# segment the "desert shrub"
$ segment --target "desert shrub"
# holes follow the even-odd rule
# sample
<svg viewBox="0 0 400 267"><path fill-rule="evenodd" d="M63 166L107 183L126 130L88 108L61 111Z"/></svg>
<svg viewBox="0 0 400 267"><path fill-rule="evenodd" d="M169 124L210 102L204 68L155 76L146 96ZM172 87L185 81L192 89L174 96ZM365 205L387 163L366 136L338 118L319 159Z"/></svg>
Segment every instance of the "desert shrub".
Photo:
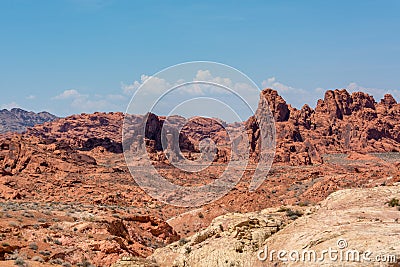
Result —
<svg viewBox="0 0 400 267"><path fill-rule="evenodd" d="M26 266L26 265L25 261L21 258L17 257L19 258L15 259L14 264L18 266Z"/></svg>
<svg viewBox="0 0 400 267"><path fill-rule="evenodd" d="M40 254L44 256L50 256L51 254L51 252L47 250L43 251L39 251L39 255Z"/></svg>
<svg viewBox="0 0 400 267"><path fill-rule="evenodd" d="M179 245L182 246L187 243L190 242L185 238L183 238L179 240Z"/></svg>
<svg viewBox="0 0 400 267"><path fill-rule="evenodd" d="M34 215L30 213L26 212L25 212L21 215L28 218L34 218Z"/></svg>
<svg viewBox="0 0 400 267"><path fill-rule="evenodd" d="M57 259L51 259L50 262L52 264L61 265L63 262L63 260L59 258L55 258Z"/></svg>
<svg viewBox="0 0 400 267"><path fill-rule="evenodd" d="M29 248L33 250L37 250L38 249L38 245L35 243L31 243L30 245L29 243Z"/></svg>
<svg viewBox="0 0 400 267"><path fill-rule="evenodd" d="M400 202L399 199L395 198L393 198L389 201L385 203L387 203L389 207L393 207L400 206Z"/></svg>
<svg viewBox="0 0 400 267"><path fill-rule="evenodd" d="M291 209L287 208L289 207L282 206L276 211L279 212L286 212Z"/></svg>
<svg viewBox="0 0 400 267"><path fill-rule="evenodd" d="M301 207L309 206L310 204L310 202L306 200L307 201L301 202L300 202L297 204Z"/></svg>
<svg viewBox="0 0 400 267"><path fill-rule="evenodd" d="M40 262L43 263L44 261L44 259L42 257L38 256L34 256L34 258L33 256L31 260L34 261Z"/></svg>
<svg viewBox="0 0 400 267"><path fill-rule="evenodd" d="M90 263L90 262L85 259L86 260L84 260L80 263L77 264L78 267L96 267Z"/></svg>
<svg viewBox="0 0 400 267"><path fill-rule="evenodd" d="M287 209L286 212L286 214L289 218L295 220L293 219L297 219L297 218L302 216L304 214L301 211L297 210Z"/></svg>

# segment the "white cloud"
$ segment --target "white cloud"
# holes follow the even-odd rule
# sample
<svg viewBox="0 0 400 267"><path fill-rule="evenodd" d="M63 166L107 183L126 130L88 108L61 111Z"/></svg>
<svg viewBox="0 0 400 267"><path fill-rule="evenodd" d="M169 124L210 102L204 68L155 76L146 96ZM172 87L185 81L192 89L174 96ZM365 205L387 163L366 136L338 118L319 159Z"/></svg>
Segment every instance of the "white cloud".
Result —
<svg viewBox="0 0 400 267"><path fill-rule="evenodd" d="M198 71L194 79L192 80L197 81L201 81L210 82L225 86L231 88L233 85L233 83L231 79L230 78L218 77L214 77L209 70L198 70Z"/></svg>
<svg viewBox="0 0 400 267"><path fill-rule="evenodd" d="M244 86L240 84L234 84L231 79L222 77L214 77L209 70L198 70L195 76L191 81L186 81L183 79L179 79L175 81L169 81L156 77L143 74L142 73L140 81L137 80L130 84L121 83L122 91L127 95L131 95L135 92L142 86L145 93L152 94L159 94L165 91L174 87L182 84L186 82L192 82L201 81L219 84L226 87L230 88L234 88L236 85L239 89ZM200 95L204 95L207 93L228 93L225 89L216 86L201 84L197 84L193 83L193 84L183 86L179 88L180 92L185 94Z"/></svg>
<svg viewBox="0 0 400 267"><path fill-rule="evenodd" d="M208 70L198 70L194 79L196 82L196 80L199 81L197 80L204 81L208 81L214 79L211 74L212 73Z"/></svg>
<svg viewBox="0 0 400 267"><path fill-rule="evenodd" d="M302 89L289 86L277 81L275 77L271 77L266 80L263 81L262 84L263 87L268 87L276 90L280 93L285 93L302 94L306 94L307 92L307 91Z"/></svg>
<svg viewBox="0 0 400 267"><path fill-rule="evenodd" d="M72 99L84 97L86 96L80 94L77 90L73 89L69 89L71 90L66 90L62 93L52 98L55 99Z"/></svg>
<svg viewBox="0 0 400 267"><path fill-rule="evenodd" d="M391 94L396 100L400 100L400 90L392 89L387 90L387 89L372 88L364 87L360 85L355 82L351 82L347 87L347 90L352 93L353 92L359 92L359 91L367 93L373 96L378 103L380 99L382 99L385 94Z"/></svg>
<svg viewBox="0 0 400 267"><path fill-rule="evenodd" d="M158 93L162 92L167 89L172 87L170 83L164 79L158 78L159 77L150 76L143 74L142 73L140 81L135 81L131 84L129 84L121 83L123 92L127 95L131 95L137 91L143 84L143 89L146 90L146 93Z"/></svg>
<svg viewBox="0 0 400 267"><path fill-rule="evenodd" d="M21 106L15 102L13 100L13 102L5 104L3 104L0 106L2 110L3 109L7 109L9 110L13 108L21 108Z"/></svg>
<svg viewBox="0 0 400 267"><path fill-rule="evenodd" d="M122 82L121 81L121 86L124 94L128 95L132 95L141 85L141 83L137 81L135 81L131 84L126 84Z"/></svg>
<svg viewBox="0 0 400 267"><path fill-rule="evenodd" d="M301 108L305 103L311 106L315 106L316 102L321 95L324 89L320 88L316 88L313 90L305 90L301 88L290 86L280 82L274 77L270 77L262 82L262 86L265 88L271 88L278 91L278 92L288 103L297 108Z"/></svg>
<svg viewBox="0 0 400 267"><path fill-rule="evenodd" d="M220 77L218 76L214 77L209 70L198 70L195 77L193 79L194 82L199 81L203 82L207 82L223 86L221 87L214 85L200 84L194 84L189 86L185 86L183 89L184 92L189 93L196 95L215 94L227 94L230 92L223 88L222 87L226 87L234 90L235 85L230 78L224 77Z"/></svg>
<svg viewBox="0 0 400 267"><path fill-rule="evenodd" d="M34 95L30 95L26 97L26 99L31 100L35 99L37 97Z"/></svg>
<svg viewBox="0 0 400 267"><path fill-rule="evenodd" d="M136 99L140 96L140 101L136 101L134 105L129 108L128 112L138 114L144 114L150 110L159 115L165 115L171 112L175 113L174 108L184 104L187 109L193 110L192 100L198 97L204 100L208 98L217 99L221 102L227 104L234 109L238 107L239 113L248 115L249 111L249 107L256 109L259 99L259 89L252 82L248 82L241 76L235 77L231 77L220 75L213 75L212 71L205 69L197 69L189 76L179 77L177 75L170 79L145 75L141 75L140 80L137 80L130 84L122 83L122 90L125 95L132 95L137 92ZM211 112L215 108L211 105L203 104L202 109L207 105L207 111ZM223 87L226 87L230 89L241 97L234 97L230 91ZM178 89L164 95L163 94L179 85ZM216 101L212 103L215 106Z"/></svg>
<svg viewBox="0 0 400 267"><path fill-rule="evenodd" d="M280 95L287 101L287 103L291 104L297 108L301 108L305 103L309 104L310 106L314 106L319 98L323 99L324 94L327 89L319 87L312 90L306 90L299 88L293 87L280 82L274 77L272 77L267 79L262 82L262 86L265 88L271 88L277 90ZM372 88L364 87L354 82L351 82L345 87L350 93L359 91L367 93L374 96L375 100L378 102L384 95L388 93L394 96L398 101L400 98L400 90L388 90L376 88Z"/></svg>
<svg viewBox="0 0 400 267"><path fill-rule="evenodd" d="M79 113L84 112L107 111L123 111L126 105L128 100L125 96L118 94L110 94L105 96L100 94L96 94L92 96L85 94L81 93L75 89L69 89L71 90L66 90L60 94L51 99L66 101L70 101L70 107L73 109L68 112Z"/></svg>

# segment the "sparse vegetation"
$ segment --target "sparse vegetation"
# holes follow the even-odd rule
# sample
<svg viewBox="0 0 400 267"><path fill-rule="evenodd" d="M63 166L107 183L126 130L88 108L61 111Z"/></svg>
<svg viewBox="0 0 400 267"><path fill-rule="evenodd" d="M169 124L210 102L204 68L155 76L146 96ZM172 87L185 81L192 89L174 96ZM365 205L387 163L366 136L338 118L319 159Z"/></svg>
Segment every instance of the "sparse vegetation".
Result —
<svg viewBox="0 0 400 267"><path fill-rule="evenodd" d="M306 200L307 201L302 201L297 204L301 207L305 207L310 205L310 202Z"/></svg>
<svg viewBox="0 0 400 267"><path fill-rule="evenodd" d="M44 259L42 257L38 256L34 256L34 258L33 256L31 260L33 261L42 262L40 263L44 262Z"/></svg>
<svg viewBox="0 0 400 267"><path fill-rule="evenodd" d="M400 202L399 199L395 198L393 198L389 201L385 203L388 204L389 207L396 207L400 206Z"/></svg>
<svg viewBox="0 0 400 267"><path fill-rule="evenodd" d="M288 207L282 206L276 211L281 212L285 212L288 217L293 220L297 219L297 218L302 216L303 214L303 212L299 210L294 210Z"/></svg>
<svg viewBox="0 0 400 267"><path fill-rule="evenodd" d="M96 267L93 265L88 261L86 260L88 259L84 259L82 262L77 264L78 267Z"/></svg>
<svg viewBox="0 0 400 267"><path fill-rule="evenodd" d="M16 259L15 258L14 264L21 267L26 266L27 266L24 260L25 259L23 259L19 257Z"/></svg>
<svg viewBox="0 0 400 267"><path fill-rule="evenodd" d="M38 245L35 243L31 243L30 245L29 243L29 248L36 251L38 249Z"/></svg>
<svg viewBox="0 0 400 267"><path fill-rule="evenodd" d="M40 254L44 256L50 256L51 254L51 252L47 250L43 251L39 251L39 255Z"/></svg>
<svg viewBox="0 0 400 267"><path fill-rule="evenodd" d="M59 258L54 259L50 260L51 265L52 264L61 265L63 262L63 260Z"/></svg>
<svg viewBox="0 0 400 267"><path fill-rule="evenodd" d="M187 243L190 242L185 238L183 238L179 240L179 245L182 246Z"/></svg>
<svg viewBox="0 0 400 267"><path fill-rule="evenodd" d="M289 210L289 208L284 206L282 206L276 211L279 212L285 212Z"/></svg>
<svg viewBox="0 0 400 267"><path fill-rule="evenodd" d="M294 220L302 216L303 214L304 213L298 210L287 209L286 212L286 214L289 218Z"/></svg>

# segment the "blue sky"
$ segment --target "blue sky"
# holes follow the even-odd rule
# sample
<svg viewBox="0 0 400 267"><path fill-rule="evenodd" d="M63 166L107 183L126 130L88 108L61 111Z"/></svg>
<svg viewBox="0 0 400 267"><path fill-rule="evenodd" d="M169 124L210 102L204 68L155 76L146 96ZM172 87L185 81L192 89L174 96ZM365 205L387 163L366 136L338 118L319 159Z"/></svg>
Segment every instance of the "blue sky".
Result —
<svg viewBox="0 0 400 267"><path fill-rule="evenodd" d="M174 64L196 60L216 61L233 66L246 74L261 87L275 87L288 102L300 108L303 102L315 106L316 99L323 97L324 90L338 88L347 88L351 91L362 90L373 94L378 101L384 93L390 92L400 101L400 1L375 0L351 1L151 1L98 0L65 0L49 1L1 0L0 5L0 84L1 92L0 108L7 108L16 106L35 111L46 110L61 116L83 112L106 111L124 111L133 92L142 79Z"/></svg>

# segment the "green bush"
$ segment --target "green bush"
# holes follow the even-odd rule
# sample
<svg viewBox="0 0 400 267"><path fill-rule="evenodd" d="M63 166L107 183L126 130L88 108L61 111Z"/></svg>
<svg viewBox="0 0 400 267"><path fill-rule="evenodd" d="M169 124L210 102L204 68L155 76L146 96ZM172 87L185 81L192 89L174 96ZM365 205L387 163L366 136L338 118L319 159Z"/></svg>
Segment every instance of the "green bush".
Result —
<svg viewBox="0 0 400 267"><path fill-rule="evenodd" d="M288 209L287 211L286 209L286 214L289 218L294 220L297 219L297 218L302 216L304 214L301 211L297 210Z"/></svg>
<svg viewBox="0 0 400 267"><path fill-rule="evenodd" d="M389 201L385 203L387 203L389 207L393 207L400 206L400 202L399 199L395 198L393 198Z"/></svg>

